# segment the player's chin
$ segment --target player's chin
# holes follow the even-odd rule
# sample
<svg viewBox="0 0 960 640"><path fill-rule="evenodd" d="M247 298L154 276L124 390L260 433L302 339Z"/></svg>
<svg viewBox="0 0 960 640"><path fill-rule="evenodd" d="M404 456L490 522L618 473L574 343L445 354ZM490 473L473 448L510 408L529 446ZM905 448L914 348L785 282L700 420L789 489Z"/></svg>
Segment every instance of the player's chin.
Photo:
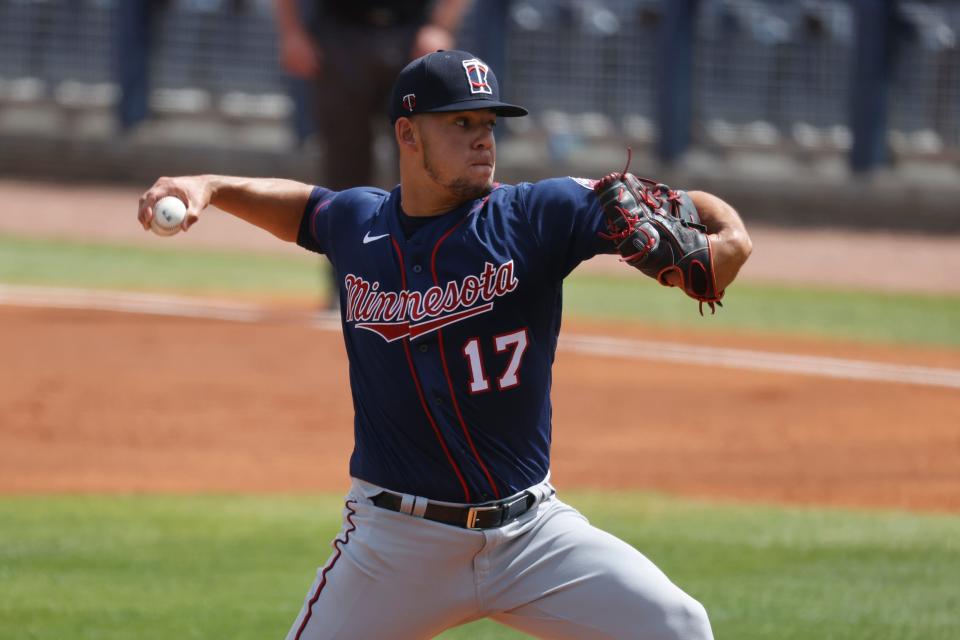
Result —
<svg viewBox="0 0 960 640"><path fill-rule="evenodd" d="M473 199L482 197L489 193L492 188L493 181L492 174L479 178L472 176L469 177L463 176L455 180L448 185L448 189L459 198L463 200Z"/></svg>

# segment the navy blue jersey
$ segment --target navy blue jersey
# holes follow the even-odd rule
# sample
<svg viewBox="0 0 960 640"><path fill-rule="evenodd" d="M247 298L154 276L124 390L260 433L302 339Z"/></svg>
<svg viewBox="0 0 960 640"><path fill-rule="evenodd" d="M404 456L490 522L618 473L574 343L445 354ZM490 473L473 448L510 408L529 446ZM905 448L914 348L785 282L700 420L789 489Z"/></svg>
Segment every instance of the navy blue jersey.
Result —
<svg viewBox="0 0 960 640"><path fill-rule="evenodd" d="M432 218L406 238L400 219L400 188L390 192L362 187L338 192L316 186L307 205L297 241L302 247L328 255L341 282L341 310L355 414L355 445L350 464L351 475L393 490L451 502L481 502L511 495L542 480L548 472L551 436L551 370L560 329L563 279L581 261L614 248L597 234L605 229L602 212L590 181L560 177L532 184L498 185L489 195Z"/></svg>

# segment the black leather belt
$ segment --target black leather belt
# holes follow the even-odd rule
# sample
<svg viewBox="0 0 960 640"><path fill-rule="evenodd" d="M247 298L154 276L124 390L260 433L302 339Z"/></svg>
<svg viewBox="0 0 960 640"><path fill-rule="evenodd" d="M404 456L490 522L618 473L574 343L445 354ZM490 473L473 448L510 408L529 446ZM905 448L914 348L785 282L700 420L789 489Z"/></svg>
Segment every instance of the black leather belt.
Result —
<svg viewBox="0 0 960 640"><path fill-rule="evenodd" d="M530 509L536 502L536 496L528 491L516 496L499 501L474 505L455 506L428 502L422 517L426 519L468 529L483 529L500 527L511 522ZM403 496L385 491L372 497L372 501L375 506L397 512L403 512L401 507Z"/></svg>

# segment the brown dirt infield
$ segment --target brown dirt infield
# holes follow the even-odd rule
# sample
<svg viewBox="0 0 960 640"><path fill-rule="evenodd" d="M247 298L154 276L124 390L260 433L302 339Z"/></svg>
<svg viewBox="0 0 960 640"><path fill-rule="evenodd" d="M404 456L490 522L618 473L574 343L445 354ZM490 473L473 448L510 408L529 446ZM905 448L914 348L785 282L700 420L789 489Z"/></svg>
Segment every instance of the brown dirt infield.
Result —
<svg viewBox="0 0 960 640"><path fill-rule="evenodd" d="M353 427L341 335L290 319L251 324L90 311L0 307L0 492L251 492L344 490ZM960 395L953 389L611 359L560 350L555 369L554 478L561 487L634 487L687 495L764 501L958 511L960 502ZM834 343L716 335L706 339L712 345L960 368L960 351L912 349L908 355L893 347L841 346ZM636 327L568 322L564 332L682 341L683 336Z"/></svg>

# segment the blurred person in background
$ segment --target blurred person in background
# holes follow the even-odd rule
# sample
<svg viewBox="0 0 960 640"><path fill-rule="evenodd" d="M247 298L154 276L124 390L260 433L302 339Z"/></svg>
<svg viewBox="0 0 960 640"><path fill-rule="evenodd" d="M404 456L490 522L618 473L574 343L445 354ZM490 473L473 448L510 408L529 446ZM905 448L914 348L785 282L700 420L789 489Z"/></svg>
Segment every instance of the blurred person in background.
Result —
<svg viewBox="0 0 960 640"><path fill-rule="evenodd" d="M116 107L117 122L121 132L127 133L133 130L150 116L151 60L160 14L168 8L170 0L126 0L118 3L113 35L115 51L114 71L120 92Z"/></svg>
<svg viewBox="0 0 960 640"><path fill-rule="evenodd" d="M281 64L290 75L312 82L313 88L311 106L314 127L323 148L319 170L322 183L336 191L363 185L376 185L374 149L375 122L382 122L390 90L398 74L409 61L436 50L454 48L456 32L472 0L275 0ZM329 281L331 289L326 304L331 310L338 305L338 280L331 267Z"/></svg>

